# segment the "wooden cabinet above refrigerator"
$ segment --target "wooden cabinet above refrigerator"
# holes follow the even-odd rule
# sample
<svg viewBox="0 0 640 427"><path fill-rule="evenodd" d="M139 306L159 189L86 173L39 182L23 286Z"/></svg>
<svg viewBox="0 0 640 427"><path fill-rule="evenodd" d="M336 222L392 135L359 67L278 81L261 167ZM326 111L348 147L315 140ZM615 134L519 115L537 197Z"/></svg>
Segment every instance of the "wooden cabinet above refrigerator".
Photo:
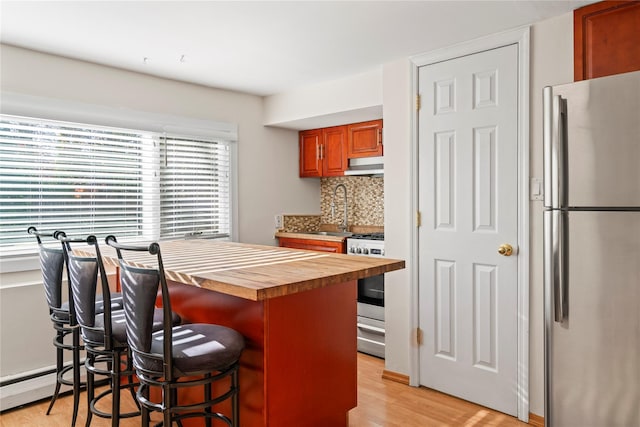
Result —
<svg viewBox="0 0 640 427"><path fill-rule="evenodd" d="M640 70L640 1L604 1L585 6L574 10L574 79L577 81L617 74Z"/></svg>

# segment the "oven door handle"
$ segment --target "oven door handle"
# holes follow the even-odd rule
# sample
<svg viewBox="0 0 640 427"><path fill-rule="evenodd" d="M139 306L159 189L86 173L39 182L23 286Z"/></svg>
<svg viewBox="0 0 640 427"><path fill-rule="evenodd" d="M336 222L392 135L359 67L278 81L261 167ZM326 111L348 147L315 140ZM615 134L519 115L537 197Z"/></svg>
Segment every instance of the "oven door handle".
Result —
<svg viewBox="0 0 640 427"><path fill-rule="evenodd" d="M382 335L385 335L385 330L381 328L364 324L362 323L357 323L357 327L364 330Z"/></svg>

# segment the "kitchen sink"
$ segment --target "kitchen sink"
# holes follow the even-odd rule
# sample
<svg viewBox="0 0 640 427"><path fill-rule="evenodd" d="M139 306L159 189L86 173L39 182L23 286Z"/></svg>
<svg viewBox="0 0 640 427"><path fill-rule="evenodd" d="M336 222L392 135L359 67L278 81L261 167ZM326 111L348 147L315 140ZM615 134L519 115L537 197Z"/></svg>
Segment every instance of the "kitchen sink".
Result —
<svg viewBox="0 0 640 427"><path fill-rule="evenodd" d="M340 232L320 231L316 231L312 232L307 232L304 234L309 234L326 236L345 237L349 237L353 235L353 233L349 232Z"/></svg>

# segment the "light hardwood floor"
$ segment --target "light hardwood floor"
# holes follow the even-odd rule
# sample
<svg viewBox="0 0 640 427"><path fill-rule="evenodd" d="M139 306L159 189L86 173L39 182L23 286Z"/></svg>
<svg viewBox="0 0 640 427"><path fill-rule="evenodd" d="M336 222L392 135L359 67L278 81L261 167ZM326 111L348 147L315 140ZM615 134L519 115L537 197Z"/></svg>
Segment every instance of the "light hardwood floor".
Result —
<svg viewBox="0 0 640 427"><path fill-rule="evenodd" d="M510 416L425 388L416 388L380 378L384 367L383 361L374 357L358 354L358 406L349 413L349 427L415 427L448 426L454 427L501 426L507 427L528 425ZM23 407L6 411L0 415L0 427L10 427L35 426L40 427L68 427L70 423L70 416L72 405L71 396L66 395L57 401L50 415L45 415L49 401L42 401ZM83 393L76 427L84 426L86 414L85 402ZM93 417L92 427L106 427L110 425L110 420ZM139 426L140 421L138 417L121 421L120 426L125 427ZM129 395L123 397L123 405L129 408L134 405ZM303 427L301 426L277 426L281 427ZM159 419L154 415L154 420Z"/></svg>

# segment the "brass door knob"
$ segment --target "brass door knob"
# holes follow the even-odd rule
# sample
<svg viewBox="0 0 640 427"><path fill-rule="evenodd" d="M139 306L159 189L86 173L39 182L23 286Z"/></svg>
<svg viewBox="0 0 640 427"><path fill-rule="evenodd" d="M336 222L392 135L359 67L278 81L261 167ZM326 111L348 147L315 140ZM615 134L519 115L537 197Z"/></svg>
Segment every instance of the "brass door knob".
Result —
<svg viewBox="0 0 640 427"><path fill-rule="evenodd" d="M513 252L513 247L509 244L501 244L498 249L498 253L501 255L506 256L511 256Z"/></svg>

